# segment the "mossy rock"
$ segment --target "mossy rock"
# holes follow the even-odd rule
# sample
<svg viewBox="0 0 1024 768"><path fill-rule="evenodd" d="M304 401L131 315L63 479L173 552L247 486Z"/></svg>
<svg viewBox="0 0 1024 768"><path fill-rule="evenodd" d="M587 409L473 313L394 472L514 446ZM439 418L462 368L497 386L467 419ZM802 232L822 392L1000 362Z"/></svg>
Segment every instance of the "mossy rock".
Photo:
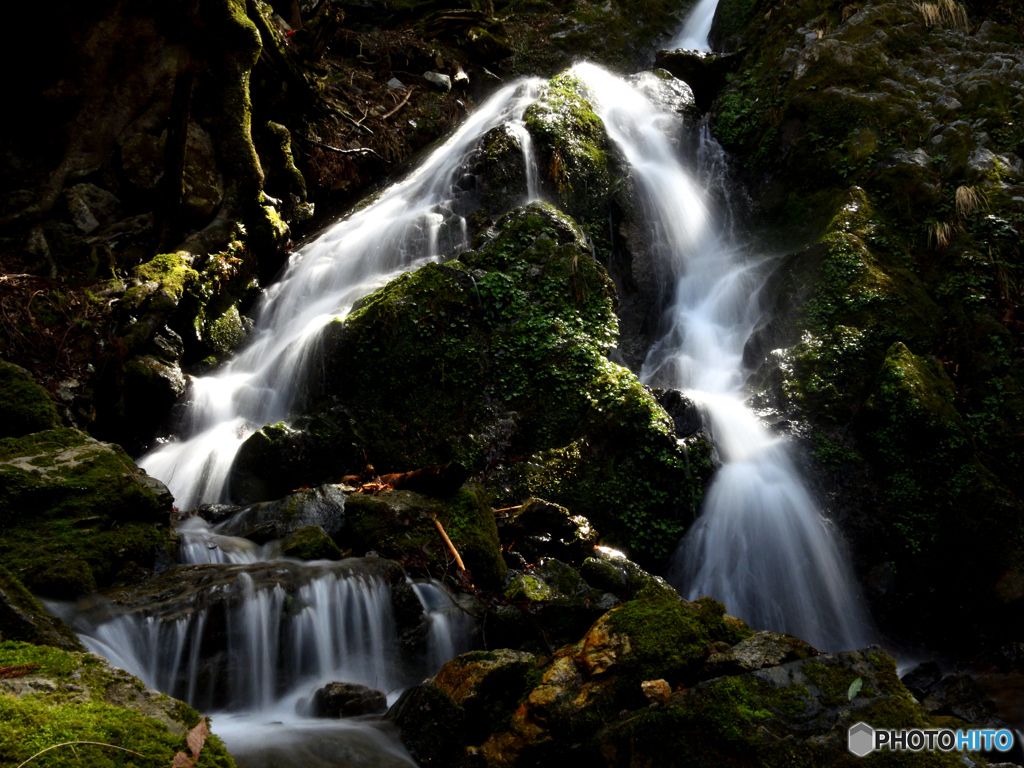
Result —
<svg viewBox="0 0 1024 768"><path fill-rule="evenodd" d="M894 660L876 648L828 656L819 656L741 675L719 677L673 695L668 706L639 712L607 727L599 737L600 750L611 766L650 764L694 768L721 766L860 765L866 761L848 752L845 726L861 720L880 728L932 728L939 727L898 681ZM958 766L961 759L959 753L919 752L876 752L865 760L880 765ZM854 681L861 681L859 690L850 695Z"/></svg>
<svg viewBox="0 0 1024 768"><path fill-rule="evenodd" d="M478 745L506 722L510 711L514 709L523 696L539 679L538 669L542 659L533 654L503 649L492 651L475 651L461 655L448 662L433 679L433 683L464 709L468 743Z"/></svg>
<svg viewBox="0 0 1024 768"><path fill-rule="evenodd" d="M307 561L318 560L340 560L342 556L341 551L331 538L321 526L306 526L295 531L282 542L282 555Z"/></svg>
<svg viewBox="0 0 1024 768"><path fill-rule="evenodd" d="M59 427L61 423L58 413L50 396L34 379L28 371L14 364L0 361L0 438L21 437L27 434Z"/></svg>
<svg viewBox="0 0 1024 768"><path fill-rule="evenodd" d="M477 485L467 484L450 499L442 501L407 491L386 491L376 494L350 494L346 502L346 526L337 538L342 545L355 551L373 550L384 556L398 559L428 553L430 561L438 566L438 572L450 571L450 555L433 521L439 520L477 585L489 589L498 589L502 585L507 569L501 556L501 549L488 495Z"/></svg>
<svg viewBox="0 0 1024 768"><path fill-rule="evenodd" d="M475 472L490 469L496 480L488 485L505 507L538 495L589 518L600 532L653 565L664 560L692 518L710 467L710 446L701 438L692 439L688 450L676 442L671 420L633 374L604 357L617 332L612 285L574 222L548 205L537 203L512 211L499 222L478 251L467 252L443 265L431 264L399 278L358 302L349 317L329 324L322 339L326 360L320 389L325 395L296 421L325 446L361 444L378 472L396 472L455 461ZM530 461L512 466L509 458L525 456Z"/></svg>
<svg viewBox="0 0 1024 768"><path fill-rule="evenodd" d="M407 688L386 714L386 718L395 724L403 743L418 763L426 768L458 768L466 763L466 743L465 710L446 692L429 680L420 684Z"/></svg>
<svg viewBox="0 0 1024 768"><path fill-rule="evenodd" d="M0 500L0 520L6 532L0 543L0 559L32 592L53 597L71 598L95 588L112 584L120 572L131 564L145 568L168 561L170 498L160 485L148 479L120 447L98 441L75 429L53 429L24 437L0 439L0 476L7 490Z"/></svg>
<svg viewBox="0 0 1024 768"><path fill-rule="evenodd" d="M58 747L34 758L33 764L51 768L73 764L89 768L138 767L171 764L177 751L191 752L186 744L186 733L199 722L199 714L188 705L145 687L139 679L112 667L97 656L16 642L0 642L0 667L31 665L26 675L0 681L0 715L5 725L0 738L0 761L15 766L53 745L74 741L74 747ZM235 763L217 736L208 737L196 765L200 768L234 768ZM82 744L78 742L96 742L116 748Z"/></svg>
<svg viewBox="0 0 1024 768"><path fill-rule="evenodd" d="M623 636L629 640L620 644L623 650L616 660L616 667L631 670L641 680L665 679L672 683L693 680L707 656L709 644L720 641L733 646L753 633L741 623L726 620L725 607L708 597L688 603L662 590L656 592L652 590L606 614L607 632Z"/></svg>
<svg viewBox="0 0 1024 768"><path fill-rule="evenodd" d="M526 125L534 140L543 190L549 199L558 200L562 209L581 223L598 220L605 224L617 171L605 127L586 97L582 83L569 71L551 79L542 89L539 99L527 108L524 117Z"/></svg>
<svg viewBox="0 0 1024 768"><path fill-rule="evenodd" d="M0 641L21 641L38 645L52 646L63 650L76 651L84 650L76 636L64 622L46 612L39 603L7 569L0 566Z"/></svg>

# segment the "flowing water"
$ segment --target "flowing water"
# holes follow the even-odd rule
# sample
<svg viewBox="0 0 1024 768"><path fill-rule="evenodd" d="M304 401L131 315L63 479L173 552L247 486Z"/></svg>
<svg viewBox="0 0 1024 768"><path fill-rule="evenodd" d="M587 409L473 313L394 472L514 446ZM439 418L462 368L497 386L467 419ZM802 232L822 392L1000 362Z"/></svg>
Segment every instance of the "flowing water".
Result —
<svg viewBox="0 0 1024 768"><path fill-rule="evenodd" d="M688 597L711 594L753 625L795 633L828 650L863 645L870 637L868 621L837 537L825 525L779 438L772 436L744 404L742 349L760 313L757 299L765 262L736 245L724 185L725 157L705 130L692 164L680 158L680 118L650 95L659 87L653 74L624 80L590 64L575 66L625 163L648 224L650 241L671 298L661 338L652 349L640 375L649 383L683 389L703 407L722 464L708 493L703 514L677 551L675 582ZM424 608L426 658L412 668L400 659L389 589L370 561L300 563L280 558L280 541L259 545L229 534L244 529L242 513L215 526L193 516L182 527L180 592L126 605L52 606L79 630L85 645L158 688L216 714L215 730L247 765L356 766L413 764L391 731L371 721L317 721L308 717L310 694L332 680L363 683L396 698L400 690L469 648L473 621L438 582L409 583ZM541 85L531 79L504 88L479 108L453 136L409 175L293 255L281 279L265 293L249 345L213 375L193 379L190 404L181 434L140 459L141 465L168 484L182 509L230 499L229 469L240 444L253 429L290 416L302 405L304 373L317 364L316 338L324 323L347 312L354 301L403 271L449 256L467 245L466 219L474 202L459 183L481 138L499 125L517 138L526 162L524 201L538 198L538 172L522 115ZM679 37L704 48L716 0L702 0Z"/></svg>
<svg viewBox="0 0 1024 768"><path fill-rule="evenodd" d="M468 247L466 221L472 196L462 193L457 182L466 172L466 163L487 130L504 125L519 138L527 159L528 197L536 197L536 167L522 116L526 106L535 99L539 81L524 81L504 88L483 104L443 146L431 154L409 178L388 188L372 202L330 228L291 258L283 276L266 291L258 308L253 336L247 346L214 374L191 379L190 401L181 434L142 457L138 464L167 484L181 509L191 509L203 502L216 502L229 499L228 475L237 450L251 431L289 417L302 404L304 375L317 363L319 332L328 321L348 313L354 301L401 273Z"/></svg>
<svg viewBox="0 0 1024 768"><path fill-rule="evenodd" d="M705 410L721 465L708 491L702 515L677 550L672 580L688 598L712 595L753 626L795 634L828 651L861 647L871 642L870 622L838 536L830 531L794 467L784 443L770 433L744 402L742 351L760 313L758 292L764 278L764 260L746 254L733 239L727 211L715 211L710 201L722 198L725 165L722 150L705 129L700 132L695 164L699 184L684 167L669 137L671 116L645 99L639 90L592 64L576 66L610 135L627 158L640 200L657 236L655 246L673 298L663 320L666 330L648 354L640 376L647 383L684 390Z"/></svg>
<svg viewBox="0 0 1024 768"><path fill-rule="evenodd" d="M709 52L711 48L708 40L715 13L719 0L698 0L690 15L677 35L673 38L669 47L673 49L682 48Z"/></svg>

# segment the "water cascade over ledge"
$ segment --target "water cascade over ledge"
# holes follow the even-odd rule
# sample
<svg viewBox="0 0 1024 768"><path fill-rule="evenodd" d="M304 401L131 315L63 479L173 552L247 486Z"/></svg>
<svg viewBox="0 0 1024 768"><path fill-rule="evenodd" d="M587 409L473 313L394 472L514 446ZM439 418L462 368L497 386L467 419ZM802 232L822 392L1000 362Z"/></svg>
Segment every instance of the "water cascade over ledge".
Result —
<svg viewBox="0 0 1024 768"><path fill-rule="evenodd" d="M707 413L714 443L722 463L708 491L703 512L677 551L670 579L690 600L707 594L725 603L728 609L754 626L797 635L826 650L853 649L872 641L869 617L838 536L828 529L779 438L772 436L744 402L742 350L759 316L758 292L764 277L760 260L745 253L733 239L728 212L711 210L712 190L724 188L725 157L706 128L699 135L696 167L703 192L681 163L671 140L673 117L653 105L639 90L592 64L576 66L610 135L625 155L651 229L657 233L657 257L673 298L663 320L666 329L645 360L640 379L653 385L685 390Z"/></svg>

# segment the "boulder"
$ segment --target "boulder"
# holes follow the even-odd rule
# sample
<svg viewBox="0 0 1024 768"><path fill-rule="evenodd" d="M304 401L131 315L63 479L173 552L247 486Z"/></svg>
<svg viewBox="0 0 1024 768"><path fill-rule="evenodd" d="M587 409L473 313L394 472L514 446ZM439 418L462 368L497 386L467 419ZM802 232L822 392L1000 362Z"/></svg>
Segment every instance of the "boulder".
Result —
<svg viewBox="0 0 1024 768"><path fill-rule="evenodd" d="M320 528L326 536L332 536L340 532L346 521L346 493L335 485L328 484L298 491L275 501L263 502L241 508L213 505L200 508L199 514L210 523L216 525L215 532L221 535L247 538L261 545L272 540L282 539L301 530Z"/></svg>
<svg viewBox="0 0 1024 768"><path fill-rule="evenodd" d="M665 70L685 82L692 90L696 105L702 111L706 111L726 83L727 75L737 69L741 61L741 56L737 54L720 54L684 49L659 51L655 60L655 66Z"/></svg>
<svg viewBox="0 0 1024 768"><path fill-rule="evenodd" d="M341 551L324 529L318 525L311 525L300 528L286 537L282 542L281 554L286 557L290 557L302 560L339 560L342 556Z"/></svg>
<svg viewBox="0 0 1024 768"><path fill-rule="evenodd" d="M160 482L146 476L120 447L99 441L75 429L52 429L23 437L0 439L0 480L6 491L0 498L0 523L6 531L0 543L2 561L35 594L67 599L116 582L123 571L124 575L166 566L171 537L169 526L170 496Z"/></svg>
<svg viewBox="0 0 1024 768"><path fill-rule="evenodd" d="M508 714L531 686L535 670L542 660L534 654L499 649L494 651L475 651L464 654L447 663L433 679L434 685L449 695L464 711L466 736L470 744L480 744L494 731L500 727Z"/></svg>
<svg viewBox="0 0 1024 768"><path fill-rule="evenodd" d="M121 202L110 192L90 183L80 183L69 188L63 193L68 212L72 222L81 234L91 234L96 230L120 220L122 216Z"/></svg>
<svg viewBox="0 0 1024 768"><path fill-rule="evenodd" d="M496 519L500 538L505 545L514 545L517 552L521 552L530 563L536 562L543 557L554 557L578 563L590 555L599 537L587 519L579 515L573 515L567 508L536 498L530 498L518 507L499 514Z"/></svg>
<svg viewBox="0 0 1024 768"><path fill-rule="evenodd" d="M0 438L21 437L30 433L48 430L60 426L60 419L55 406L47 391L36 382L29 371L16 365L0 360Z"/></svg>
<svg viewBox="0 0 1024 768"><path fill-rule="evenodd" d="M359 684L339 682L332 682L319 689L314 693L312 701L312 713L314 717L329 718L354 717L365 715L372 715L384 713L388 709L385 693Z"/></svg>
<svg viewBox="0 0 1024 768"><path fill-rule="evenodd" d="M736 675L815 656L819 653L807 643L793 636L766 631L760 631L728 649L711 653L705 662L700 674L701 679L708 679L724 675Z"/></svg>
<svg viewBox="0 0 1024 768"><path fill-rule="evenodd" d="M465 710L446 692L429 680L423 683L407 688L386 714L386 718L397 726L401 740L418 764L427 768L460 768L466 764L466 741Z"/></svg>

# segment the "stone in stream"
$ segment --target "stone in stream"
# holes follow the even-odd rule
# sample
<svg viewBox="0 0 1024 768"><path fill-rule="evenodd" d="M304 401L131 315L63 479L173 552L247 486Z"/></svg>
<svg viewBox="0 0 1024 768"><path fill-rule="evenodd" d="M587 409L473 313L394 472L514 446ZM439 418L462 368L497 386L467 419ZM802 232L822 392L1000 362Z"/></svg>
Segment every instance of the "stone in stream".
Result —
<svg viewBox="0 0 1024 768"><path fill-rule="evenodd" d="M379 714L387 710L386 696L383 692L359 684L340 682L332 682L316 691L312 700L312 713L315 717L332 718Z"/></svg>

